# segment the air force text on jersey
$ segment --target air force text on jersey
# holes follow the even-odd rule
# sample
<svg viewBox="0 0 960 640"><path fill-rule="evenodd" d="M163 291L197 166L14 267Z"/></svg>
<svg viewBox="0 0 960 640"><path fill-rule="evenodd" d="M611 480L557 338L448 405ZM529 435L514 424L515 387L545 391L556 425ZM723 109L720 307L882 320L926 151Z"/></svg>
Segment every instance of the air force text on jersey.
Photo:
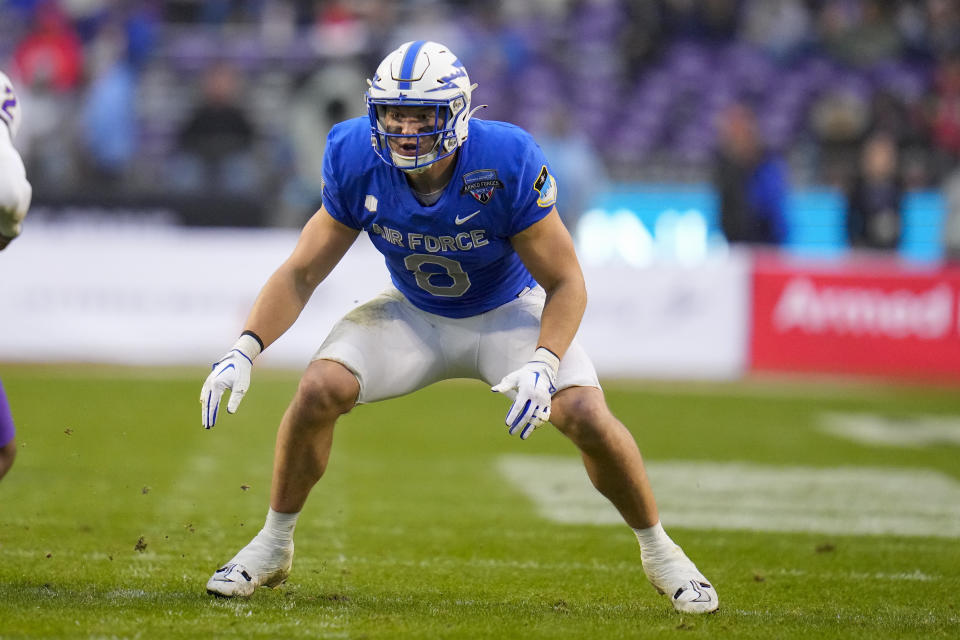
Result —
<svg viewBox="0 0 960 640"><path fill-rule="evenodd" d="M460 149L453 175L438 202L424 206L413 194L402 171L384 164L371 148L369 119L361 117L338 124L329 133L323 168L323 205L332 217L350 228L366 231L374 245L383 255L393 283L417 308L446 317L468 317L496 308L537 284L510 245L510 238L545 217L553 208L556 198L556 185L542 152L528 133L509 123L471 119L468 138Z"/></svg>
<svg viewBox="0 0 960 640"><path fill-rule="evenodd" d="M429 253L461 251L467 251L487 245L489 242L485 237L488 232L484 229L475 229L468 232L462 232L454 236L433 236L415 232L403 232L387 227L382 227L376 223L372 223L371 232L382 238L391 244L413 250L427 251Z"/></svg>

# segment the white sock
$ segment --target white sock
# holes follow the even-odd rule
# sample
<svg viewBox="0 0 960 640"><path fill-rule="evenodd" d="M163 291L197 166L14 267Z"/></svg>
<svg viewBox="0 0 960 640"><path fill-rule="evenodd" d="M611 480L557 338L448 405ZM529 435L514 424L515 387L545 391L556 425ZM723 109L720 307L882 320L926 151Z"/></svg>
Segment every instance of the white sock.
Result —
<svg viewBox="0 0 960 640"><path fill-rule="evenodd" d="M277 512L270 508L267 515L265 523L261 532L268 536L276 542L283 543L292 541L295 526L300 512L292 513L283 513Z"/></svg>
<svg viewBox="0 0 960 640"><path fill-rule="evenodd" d="M648 528L638 529L633 529L642 551L648 553L654 553L661 549L665 550L674 547L675 544L669 536L668 537L659 520L656 524Z"/></svg>

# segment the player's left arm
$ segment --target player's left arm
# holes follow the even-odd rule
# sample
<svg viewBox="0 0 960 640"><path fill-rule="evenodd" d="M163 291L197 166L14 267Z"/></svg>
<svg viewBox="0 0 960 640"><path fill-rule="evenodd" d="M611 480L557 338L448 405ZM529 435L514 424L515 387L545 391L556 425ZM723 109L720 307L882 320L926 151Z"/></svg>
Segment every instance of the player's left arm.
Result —
<svg viewBox="0 0 960 640"><path fill-rule="evenodd" d="M529 271L546 292L547 296L542 315L538 347L544 347L561 359L572 341L578 329L585 309L587 297L583 274L575 252L573 241L554 206L548 215L524 230L511 237L513 247Z"/></svg>
<svg viewBox="0 0 960 640"><path fill-rule="evenodd" d="M507 375L491 389L496 392L517 394L504 420L511 435L519 434L521 439L527 439L537 426L550 419L552 396L557 390L556 385L560 361L570 345L578 329L586 305L586 292L583 276L575 254L572 238L561 221L555 207L548 215L524 230L511 237L512 245L530 272L547 293L546 301L542 312L540 332L537 347L528 363Z"/></svg>

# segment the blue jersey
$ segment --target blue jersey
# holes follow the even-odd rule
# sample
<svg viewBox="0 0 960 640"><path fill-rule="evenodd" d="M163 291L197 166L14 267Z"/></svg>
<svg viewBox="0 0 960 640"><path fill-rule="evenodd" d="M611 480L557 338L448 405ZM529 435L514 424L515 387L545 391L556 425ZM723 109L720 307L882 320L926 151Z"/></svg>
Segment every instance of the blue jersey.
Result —
<svg viewBox="0 0 960 640"><path fill-rule="evenodd" d="M496 121L470 120L468 139L459 150L453 175L437 203L424 207L416 198L402 171L384 164L371 147L369 119L362 117L336 124L328 136L323 167L323 204L332 217L346 226L367 232L376 248L383 254L393 283L417 308L439 315L458 318L479 314L504 304L536 283L510 245L510 237L545 217L553 208L556 198L556 185L542 152L528 133L513 125Z"/></svg>

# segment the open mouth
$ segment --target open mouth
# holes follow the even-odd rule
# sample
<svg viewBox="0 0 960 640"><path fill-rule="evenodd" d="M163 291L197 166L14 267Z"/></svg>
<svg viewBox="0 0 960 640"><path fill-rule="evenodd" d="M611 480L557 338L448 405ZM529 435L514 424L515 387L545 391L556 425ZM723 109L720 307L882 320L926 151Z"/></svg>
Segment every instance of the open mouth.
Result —
<svg viewBox="0 0 960 640"><path fill-rule="evenodd" d="M433 137L428 138L421 138L418 145L416 138L407 138L391 139L390 144L391 150L398 155L409 158L415 158L418 156L423 156L431 151L437 143Z"/></svg>
<svg viewBox="0 0 960 640"><path fill-rule="evenodd" d="M418 145L414 142L402 142L395 146L395 151L401 155L408 157L416 157L418 154Z"/></svg>

